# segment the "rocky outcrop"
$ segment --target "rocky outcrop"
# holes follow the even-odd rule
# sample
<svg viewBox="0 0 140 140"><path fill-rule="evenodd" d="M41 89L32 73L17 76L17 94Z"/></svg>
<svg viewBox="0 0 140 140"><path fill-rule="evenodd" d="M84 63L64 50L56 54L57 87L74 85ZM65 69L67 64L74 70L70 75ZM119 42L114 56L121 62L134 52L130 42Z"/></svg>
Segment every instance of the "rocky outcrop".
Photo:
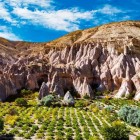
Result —
<svg viewBox="0 0 140 140"><path fill-rule="evenodd" d="M67 91L65 95L63 100L64 104L69 105L74 105L75 103L74 99L69 91Z"/></svg>
<svg viewBox="0 0 140 140"><path fill-rule="evenodd" d="M140 73L137 74L132 77L132 80L134 84L136 89L136 93L134 99L138 101L140 101Z"/></svg>
<svg viewBox="0 0 140 140"><path fill-rule="evenodd" d="M132 89L132 81L130 79L126 80L128 79L123 79L121 86L119 90L115 96L115 98L124 98L122 97L129 98L131 95L133 90Z"/></svg>
<svg viewBox="0 0 140 140"><path fill-rule="evenodd" d="M27 80L26 84L28 85L26 85L29 90L34 90L39 88L37 81L36 76L35 74L28 74L27 76Z"/></svg>
<svg viewBox="0 0 140 140"><path fill-rule="evenodd" d="M82 97L87 96L93 98L94 96L93 90L92 89L89 83L88 82L86 77L83 79L78 78L73 81L73 84L76 92L79 93L80 96Z"/></svg>
<svg viewBox="0 0 140 140"><path fill-rule="evenodd" d="M16 88L14 84L9 80L8 81L6 77L1 77L0 80L0 101L4 101L8 96L17 94Z"/></svg>
<svg viewBox="0 0 140 140"><path fill-rule="evenodd" d="M87 78L85 76L84 81L81 88L82 89L80 94L81 94L82 97L87 96L91 98L95 97L94 96L94 95L93 91L91 87L88 83Z"/></svg>
<svg viewBox="0 0 140 140"><path fill-rule="evenodd" d="M44 82L43 82L39 91L39 97L38 97L41 101L41 99L49 94L49 89L46 83Z"/></svg>
<svg viewBox="0 0 140 140"><path fill-rule="evenodd" d="M18 90L24 88L32 90L40 90L39 94L41 98L50 93L55 93L55 94L63 97L66 91L73 91L81 97L88 96L94 98L96 93L92 91L110 91L119 90L115 96L116 98L127 97L133 92L135 95L134 100L140 100L140 78L139 74L140 68L140 22L128 22L114 23L91 29L89 29L72 33L56 40L48 43L38 43L16 42L11 42L7 44L15 43L11 46L4 46L5 44L0 45L0 52L1 50L0 59L0 96L1 100L5 100L9 95L16 94Z"/></svg>

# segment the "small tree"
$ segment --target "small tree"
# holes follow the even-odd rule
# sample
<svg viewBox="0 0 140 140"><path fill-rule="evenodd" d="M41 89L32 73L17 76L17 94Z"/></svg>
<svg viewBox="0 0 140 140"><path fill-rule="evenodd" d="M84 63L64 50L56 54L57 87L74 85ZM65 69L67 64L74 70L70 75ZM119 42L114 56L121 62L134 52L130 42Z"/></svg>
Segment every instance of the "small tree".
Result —
<svg viewBox="0 0 140 140"><path fill-rule="evenodd" d="M16 104L20 106L26 106L27 105L27 101L23 98L17 98L15 101Z"/></svg>

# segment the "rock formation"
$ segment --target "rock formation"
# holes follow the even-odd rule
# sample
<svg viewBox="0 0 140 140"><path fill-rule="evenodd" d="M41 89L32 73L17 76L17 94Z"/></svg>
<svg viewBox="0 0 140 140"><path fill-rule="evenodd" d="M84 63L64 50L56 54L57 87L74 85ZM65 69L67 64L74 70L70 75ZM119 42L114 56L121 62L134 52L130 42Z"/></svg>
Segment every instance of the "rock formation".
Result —
<svg viewBox="0 0 140 140"><path fill-rule="evenodd" d="M51 42L45 43L40 43L16 42L10 41L0 38L0 99L4 100L10 95L17 94L17 91L23 88L34 90L40 90L40 98L51 92L58 94L56 95L64 96L66 91L73 90L82 97L86 95L90 96L93 99L95 95L94 91L107 91L105 90L111 91L118 90L117 95L116 93L115 98L128 97L133 91L135 94L134 100L140 100L140 31L140 22L132 21L127 21L125 22L113 23L93 28L80 31L76 31Z"/></svg>
<svg viewBox="0 0 140 140"><path fill-rule="evenodd" d="M140 100L140 73L137 74L132 77L132 80L134 84L136 89L136 93L134 99L138 101Z"/></svg>
<svg viewBox="0 0 140 140"><path fill-rule="evenodd" d="M67 92L66 93L63 100L64 104L69 105L74 105L75 103L74 99L70 93L69 91Z"/></svg>
<svg viewBox="0 0 140 140"><path fill-rule="evenodd" d="M44 82L43 82L39 91L39 99L41 99L49 94L49 90L47 84Z"/></svg>

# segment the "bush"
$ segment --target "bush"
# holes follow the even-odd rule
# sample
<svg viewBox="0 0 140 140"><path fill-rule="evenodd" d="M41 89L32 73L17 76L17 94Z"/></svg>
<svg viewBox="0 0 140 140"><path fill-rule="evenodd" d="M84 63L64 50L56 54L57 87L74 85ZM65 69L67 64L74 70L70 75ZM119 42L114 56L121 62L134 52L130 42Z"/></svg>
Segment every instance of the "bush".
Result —
<svg viewBox="0 0 140 140"><path fill-rule="evenodd" d="M37 133L36 136L37 134L37 138L41 139L45 136L44 135L43 133Z"/></svg>
<svg viewBox="0 0 140 140"><path fill-rule="evenodd" d="M23 91L22 89L20 93L24 95L27 95L32 93L32 91L30 90L23 89Z"/></svg>
<svg viewBox="0 0 140 140"><path fill-rule="evenodd" d="M29 133L25 133L24 136L25 139L30 139L31 138L31 134Z"/></svg>
<svg viewBox="0 0 140 140"><path fill-rule="evenodd" d="M138 126L136 127L140 126L140 109L137 107L132 106L134 107L131 106L125 105L122 107L121 108L118 113L118 115L120 118L121 119L125 121L131 125Z"/></svg>
<svg viewBox="0 0 140 140"><path fill-rule="evenodd" d="M137 135L136 140L140 140L140 136L138 136Z"/></svg>
<svg viewBox="0 0 140 140"><path fill-rule="evenodd" d="M89 140L99 140L99 137L97 136L91 136L90 135Z"/></svg>
<svg viewBox="0 0 140 140"><path fill-rule="evenodd" d="M91 104L91 102L87 100L77 100L75 104L75 107L85 107Z"/></svg>
<svg viewBox="0 0 140 140"><path fill-rule="evenodd" d="M107 105L104 109L108 112L112 112L114 108L112 105Z"/></svg>
<svg viewBox="0 0 140 140"><path fill-rule="evenodd" d="M99 108L97 106L93 108L92 111L95 113L99 112Z"/></svg>
<svg viewBox="0 0 140 140"><path fill-rule="evenodd" d="M102 96L104 94L102 92L98 91L94 94L96 94L96 96Z"/></svg>
<svg viewBox="0 0 140 140"><path fill-rule="evenodd" d="M2 131L4 127L4 122L0 117L0 131Z"/></svg>
<svg viewBox="0 0 140 140"><path fill-rule="evenodd" d="M116 121L112 123L112 126L105 126L102 130L103 133L102 133L105 139L106 140L128 140L129 138L129 129L126 127L127 126L119 121Z"/></svg>
<svg viewBox="0 0 140 140"><path fill-rule="evenodd" d="M7 124L13 127L19 119L20 118L16 115L12 116L14 115L6 115L4 119L5 124Z"/></svg>
<svg viewBox="0 0 140 140"><path fill-rule="evenodd" d="M10 108L8 113L11 115L18 115L18 113L16 109L14 108Z"/></svg>
<svg viewBox="0 0 140 140"><path fill-rule="evenodd" d="M41 99L40 103L45 106L49 106L53 104L52 103L54 100L54 96L50 95L46 96L45 97Z"/></svg>
<svg viewBox="0 0 140 140"><path fill-rule="evenodd" d="M19 134L19 130L16 128L13 129L9 131L11 132L8 133L15 135L15 134Z"/></svg>
<svg viewBox="0 0 140 140"><path fill-rule="evenodd" d="M20 106L26 106L27 105L27 101L23 98L17 98L15 101L16 104Z"/></svg>
<svg viewBox="0 0 140 140"><path fill-rule="evenodd" d="M109 92L111 91L107 90L103 92L103 95L109 95L111 93Z"/></svg>
<svg viewBox="0 0 140 140"><path fill-rule="evenodd" d="M108 121L111 123L118 120L118 118L116 114L112 115L111 117L111 115L108 117Z"/></svg>
<svg viewBox="0 0 140 140"><path fill-rule="evenodd" d="M90 96L88 95L86 95L82 98L86 99L90 99Z"/></svg>

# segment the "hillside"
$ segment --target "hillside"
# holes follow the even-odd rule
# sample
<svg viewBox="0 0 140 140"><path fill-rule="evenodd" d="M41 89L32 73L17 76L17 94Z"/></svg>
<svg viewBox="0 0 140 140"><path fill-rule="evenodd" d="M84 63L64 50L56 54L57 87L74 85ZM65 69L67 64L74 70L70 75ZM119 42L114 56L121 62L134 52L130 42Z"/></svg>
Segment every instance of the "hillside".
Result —
<svg viewBox="0 0 140 140"><path fill-rule="evenodd" d="M63 97L67 90L72 90L73 94L77 94L81 97L88 96L92 98L96 97L96 92L101 92L108 91L112 93L115 98L128 98L132 97L136 100L140 100L140 72L139 74L140 66L140 21L126 21L124 22L112 23L89 29L76 31L55 40L51 42L43 43L33 43L18 41L9 41L3 38L0 38L0 52L1 50L0 59L0 76L2 80L0 82L0 96L1 100L5 100L8 96L12 94L16 94L20 89L24 88L32 90L39 90L43 82L47 83L48 92L53 92Z"/></svg>

